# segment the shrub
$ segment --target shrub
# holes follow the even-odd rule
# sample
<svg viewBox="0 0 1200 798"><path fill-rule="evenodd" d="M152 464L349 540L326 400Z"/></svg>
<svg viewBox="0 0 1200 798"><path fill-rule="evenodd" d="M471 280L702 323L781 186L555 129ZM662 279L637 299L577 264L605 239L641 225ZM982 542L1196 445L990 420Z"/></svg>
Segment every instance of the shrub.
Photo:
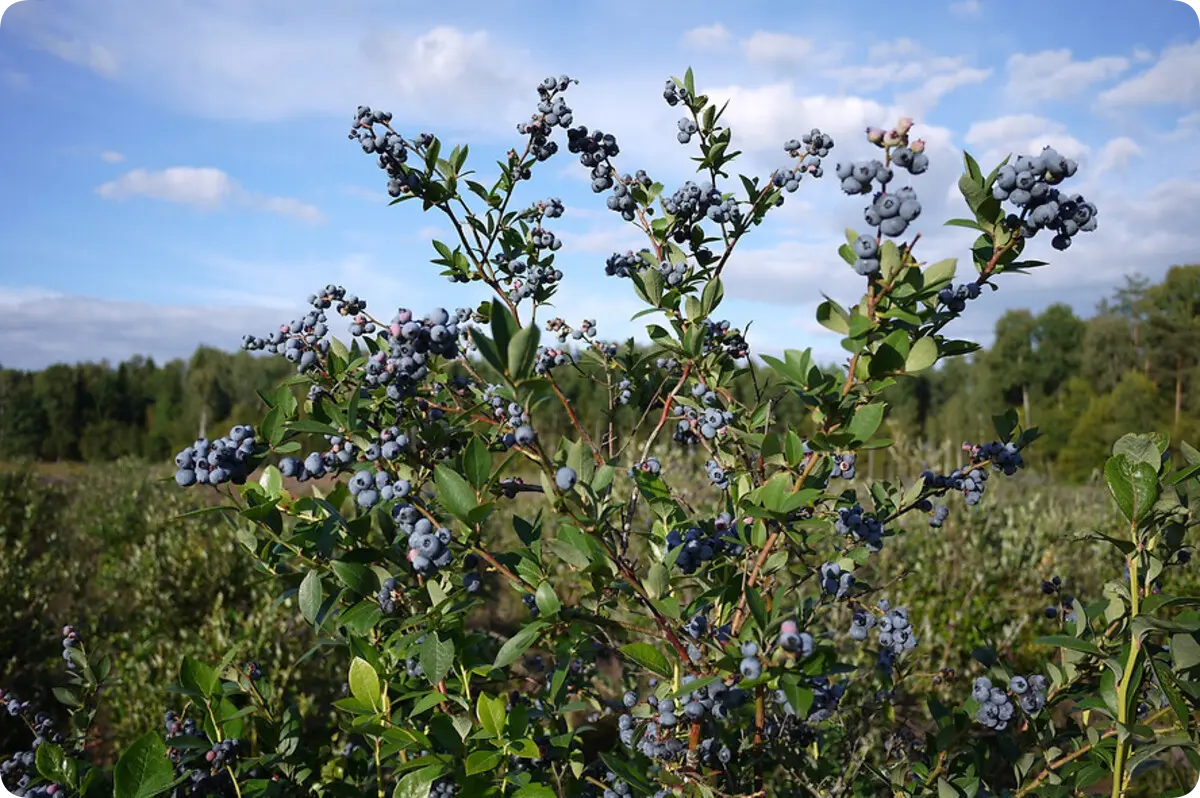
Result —
<svg viewBox="0 0 1200 798"><path fill-rule="evenodd" d="M401 137L387 113L359 107L350 136L385 170L391 196L446 213L459 240L434 243L442 273L453 283L483 282L497 297L479 308L375 315L364 300L333 284L310 296L307 313L245 347L284 355L298 370L268 397L266 417L178 453L176 482L216 491L242 520L237 539L345 663L346 695L335 701L339 750L307 744L294 703L232 656L184 659L164 727L133 742L110 775L76 757L79 737L46 739L13 769L85 794L360 795L432 796L735 795L1065 795L1111 778L1113 795L1123 795L1132 773L1167 750L1195 751L1196 600L1159 591L1169 567L1186 559L1200 455L1185 446L1191 466L1169 474L1162 438L1125 436L1103 469L1125 532L1101 538L1119 551L1129 570L1086 604L1048 579L1058 630L1017 659L985 643L973 647L970 671L942 667L923 645L922 618L877 579L875 564L912 522L941 533L949 502L985 507L992 484L1017 474L1038 431L1019 428L1014 413L995 418L996 440L963 444L956 468L863 485L857 474L859 454L891 444L879 434L888 409L879 394L897 381L978 347L940 332L1001 276L1046 264L1019 259L1028 239L1041 234L1059 251L1096 226L1096 207L1057 188L1077 167L1051 150L1005 162L986 176L968 154L959 185L972 217L950 222L979 232L970 257L977 276L955 284L956 261L918 262L910 229L922 210L915 190L894 185L926 171L929 159L908 118L865 135L884 158L835 164L841 191L865 197L865 234L850 229L839 254L867 286L857 305L822 302L817 320L845 337L846 369L819 367L808 350L763 358L775 375L741 399L726 388L747 367L744 329L714 317L724 297L721 277L739 240L803 182L821 179L834 141L817 128L782 145L794 164L764 180L740 176L739 193L714 187L737 154L717 108L695 90L691 72L667 82L663 99L685 112L676 138L699 143L704 182L668 192L644 172L618 174L616 137L573 124L566 76L544 80L524 151L512 150L492 188L470 179L465 145L445 154L436 136ZM611 210L647 233L648 248L608 258L606 272L646 302L652 352L601 341L596 321L534 320L564 277L555 265L557 198L513 210L513 189L558 150L557 126ZM606 384L611 407L640 410L632 431L595 435L581 425L555 375L576 368ZM73 628L64 632L75 675L59 699L88 707L109 670ZM772 430L772 408L788 395L807 408L810 433ZM705 493L686 499L669 449L685 449L704 473ZM478 609L519 596L526 617L504 628L479 622ZM557 441L540 436L539 411L560 404L575 428ZM349 320L350 346L330 336L329 310ZM331 477L334 485L299 497L283 485ZM326 448L306 453L298 436L325 435ZM500 517L511 523L511 538L488 528ZM488 207L475 214L464 188ZM950 681L953 701L936 699Z"/></svg>

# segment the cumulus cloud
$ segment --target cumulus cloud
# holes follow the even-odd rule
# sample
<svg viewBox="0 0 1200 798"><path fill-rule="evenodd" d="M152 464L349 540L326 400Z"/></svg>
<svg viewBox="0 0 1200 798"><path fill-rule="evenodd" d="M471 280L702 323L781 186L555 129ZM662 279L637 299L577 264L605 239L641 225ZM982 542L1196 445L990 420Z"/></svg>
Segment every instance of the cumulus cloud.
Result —
<svg viewBox="0 0 1200 798"><path fill-rule="evenodd" d="M1174 46L1164 51L1158 61L1141 73L1101 93L1097 99L1098 105L1106 108L1171 104L1186 106L1200 104L1200 39L1189 44Z"/></svg>
<svg viewBox="0 0 1200 798"><path fill-rule="evenodd" d="M930 51L911 38L902 37L895 40L876 43L869 48L865 62L835 66L822 70L822 74L836 80L840 88L857 92L871 92L891 86L895 90L894 98L905 114L915 117L924 116L934 109L945 95L961 87L985 82L992 74L993 69L972 67L964 56L951 57L939 55Z"/></svg>
<svg viewBox="0 0 1200 798"><path fill-rule="evenodd" d="M741 42L746 58L751 64L768 67L790 67L805 61L813 55L816 49L815 42L810 38L764 31L757 31Z"/></svg>
<svg viewBox="0 0 1200 798"><path fill-rule="evenodd" d="M352 4L332 15L315 12L326 8L312 0L268 0L258 3L222 0L199 4L184 0L107 0L100 4L58 0L48 3L25 3L14 29L64 59L125 82L180 110L207 118L258 121L275 121L313 115L350 116L358 101L381 106L403 116L405 123L511 129L511 120L525 117L536 97L531 90L550 70L533 54L481 30L464 30L445 25L416 30L388 25L392 6L375 0Z"/></svg>
<svg viewBox="0 0 1200 798"><path fill-rule="evenodd" d="M731 40L733 35L721 24L717 23L712 25L692 28L684 32L681 38L681 44L686 47L694 49L708 49L725 47Z"/></svg>
<svg viewBox="0 0 1200 798"><path fill-rule="evenodd" d="M1098 155L1095 172L1099 175L1114 171L1124 171L1131 160L1144 154L1143 149L1130 137L1118 137L1105 143Z"/></svg>
<svg viewBox="0 0 1200 798"><path fill-rule="evenodd" d="M96 188L96 193L105 199L124 200L139 196L208 211L218 210L227 203L238 202L267 212L315 223L325 221L325 215L314 206L293 198L257 195L247 191L224 171L209 167L197 167L177 166L158 171L135 169Z"/></svg>
<svg viewBox="0 0 1200 798"><path fill-rule="evenodd" d="M1085 61L1074 61L1070 49L1059 49L1030 54L1018 53L1007 58L1006 67L1009 77L1006 93L1012 101L1026 104L1039 102L1070 99L1095 84L1117 77L1129 68L1131 62L1127 58L1115 56L1098 57Z"/></svg>
<svg viewBox="0 0 1200 798"><path fill-rule="evenodd" d="M161 362L176 358L187 358L202 344L232 350L239 346L241 334L248 330L268 329L279 321L277 309L260 307L165 305L36 291L0 289L0 351L5 352L0 365L9 368L35 370L57 362L101 361L119 362L135 354L143 354ZM70 334L63 334L62 319L71 319Z"/></svg>

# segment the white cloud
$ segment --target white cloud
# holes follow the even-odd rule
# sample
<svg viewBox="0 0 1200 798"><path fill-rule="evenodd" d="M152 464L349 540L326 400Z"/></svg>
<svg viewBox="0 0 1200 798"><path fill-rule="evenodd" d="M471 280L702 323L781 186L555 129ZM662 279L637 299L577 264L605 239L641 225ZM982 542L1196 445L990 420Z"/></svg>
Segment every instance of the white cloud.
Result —
<svg viewBox="0 0 1200 798"><path fill-rule="evenodd" d="M1124 171L1133 157L1143 156L1144 152L1140 146L1132 139L1128 137L1118 137L1105 143L1098 156L1094 177L1113 171Z"/></svg>
<svg viewBox="0 0 1200 798"><path fill-rule="evenodd" d="M94 43L85 43L76 39L62 39L55 37L43 37L39 43L42 48L65 61L89 68L101 76L108 78L116 77L120 70L117 56L107 47Z"/></svg>
<svg viewBox="0 0 1200 798"><path fill-rule="evenodd" d="M1071 99L1093 84L1116 78L1129 68L1129 60L1123 57L1099 57L1086 61L1074 61L1070 49L1059 49L1029 54L1019 53L1011 55L1005 64L1010 78L1005 91L1012 101L1024 104L1046 101Z"/></svg>
<svg viewBox="0 0 1200 798"><path fill-rule="evenodd" d="M326 218L316 207L292 198L256 195L248 192L226 173L219 169L179 166L157 171L135 169L96 188L96 193L105 199L122 200L140 196L209 211L218 210L228 202L240 202L265 211L310 222L321 222Z"/></svg>
<svg viewBox="0 0 1200 798"><path fill-rule="evenodd" d="M684 32L681 38L681 43L686 47L697 49L721 48L727 45L731 39L731 34L721 23L707 26L692 28Z"/></svg>
<svg viewBox="0 0 1200 798"><path fill-rule="evenodd" d="M103 161L110 163L119 163L125 160L125 156L119 152L113 151L104 151L100 156Z"/></svg>
<svg viewBox="0 0 1200 798"><path fill-rule="evenodd" d="M963 138L970 144L984 144L1023 138L1039 133L1048 132L1061 132L1065 130L1065 126L1041 116L1029 114L1020 114L1001 117L989 120L973 123Z"/></svg>
<svg viewBox="0 0 1200 798"><path fill-rule="evenodd" d="M1097 103L1103 107L1156 105L1161 104L1195 105L1200 102L1200 39L1190 44L1172 47L1164 51L1156 63L1143 72L1101 93Z"/></svg>
<svg viewBox="0 0 1200 798"><path fill-rule="evenodd" d="M467 31L444 25L421 30L395 26L393 9L377 2L356 3L330 16L324 6L310 1L245 3L238 0L214 0L200 4L184 0L107 0L102 4L73 3L71 13L55 12L55 3L37 3L19 17L17 29L63 59L88 65L104 74L118 79L188 113L214 119L273 121L317 114L350 117L358 102L393 110L408 125L467 126L509 130L514 121L527 115L536 102L535 85L549 72L535 55L481 30Z"/></svg>
<svg viewBox="0 0 1200 798"><path fill-rule="evenodd" d="M810 38L764 31L757 31L741 43L747 60L752 64L769 67L789 67L805 61L813 55L816 49L814 41Z"/></svg>
<svg viewBox="0 0 1200 798"><path fill-rule="evenodd" d="M978 84L987 80L992 74L992 69L964 68L951 72L932 76L916 89L897 95L896 101L910 117L919 118L927 114L937 106L943 96L963 86Z"/></svg>
<svg viewBox="0 0 1200 798"><path fill-rule="evenodd" d="M982 7L979 0L962 0L959 2L951 2L949 6L950 12L961 17L974 18L981 16L982 12Z"/></svg>

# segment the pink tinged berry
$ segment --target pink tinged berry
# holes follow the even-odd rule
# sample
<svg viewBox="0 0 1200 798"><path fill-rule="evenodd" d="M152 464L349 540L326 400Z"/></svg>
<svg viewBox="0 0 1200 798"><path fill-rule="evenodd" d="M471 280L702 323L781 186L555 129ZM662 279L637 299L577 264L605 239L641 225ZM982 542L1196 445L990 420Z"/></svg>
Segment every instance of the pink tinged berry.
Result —
<svg viewBox="0 0 1200 798"><path fill-rule="evenodd" d="M206 753L206 761L213 762L216 758L216 752L211 750Z"/></svg>
<svg viewBox="0 0 1200 798"><path fill-rule="evenodd" d="M919 153L924 151L926 147L926 142L922 139L918 139L910 143L910 149L914 154Z"/></svg>
<svg viewBox="0 0 1200 798"><path fill-rule="evenodd" d="M910 130L913 124L913 119L906 117L902 117L898 122L896 126L896 131L902 136Z"/></svg>
<svg viewBox="0 0 1200 798"><path fill-rule="evenodd" d="M798 633L798 626L795 621L787 620L781 624L781 632L786 633Z"/></svg>
<svg viewBox="0 0 1200 798"><path fill-rule="evenodd" d="M885 132L883 129L874 127L867 127L866 132L868 141L875 144L882 144L885 136Z"/></svg>
<svg viewBox="0 0 1200 798"><path fill-rule="evenodd" d="M414 549L409 549L407 555L407 559L411 562L420 554Z"/></svg>

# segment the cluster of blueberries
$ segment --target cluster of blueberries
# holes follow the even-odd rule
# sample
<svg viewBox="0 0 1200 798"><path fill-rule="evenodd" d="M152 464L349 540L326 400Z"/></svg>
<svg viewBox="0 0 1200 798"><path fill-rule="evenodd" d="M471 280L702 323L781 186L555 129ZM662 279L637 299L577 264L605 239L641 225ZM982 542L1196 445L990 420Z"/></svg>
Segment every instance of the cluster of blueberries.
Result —
<svg viewBox="0 0 1200 798"><path fill-rule="evenodd" d="M1023 236L1032 237L1041 229L1048 229L1055 233L1051 243L1054 248L1061 251L1069 247L1074 236L1081 232L1090 232L1096 230L1098 209L1079 194L1065 195L1053 186L1074 175L1077 169L1076 162L1063 156L1049 146L1036 156L1018 156L1014 163L1000 166L992 192L995 199L1010 202L1022 210L1021 215L1011 214L1007 222L1014 228L1020 228Z"/></svg>
<svg viewBox="0 0 1200 798"><path fill-rule="evenodd" d="M802 658L806 658L812 655L815 644L813 637L808 632L800 632L798 622L792 618L782 621L778 638L778 645L786 651L797 654Z"/></svg>
<svg viewBox="0 0 1200 798"><path fill-rule="evenodd" d="M535 364L535 373L540 376L548 374L555 367L560 366L573 361L569 352L565 350L561 350L549 347L539 346L536 351Z"/></svg>
<svg viewBox="0 0 1200 798"><path fill-rule="evenodd" d="M563 92L573 83L578 83L564 74L556 78L546 77L537 88L539 99L536 113L532 115L529 123L518 123L517 128L519 133L531 136L531 151L539 162L545 162L558 151L558 143L548 139L555 127L569 128L573 118L573 111L558 92Z"/></svg>
<svg viewBox="0 0 1200 798"><path fill-rule="evenodd" d="M386 350L382 349L370 357L366 365L364 381L368 388L386 386L389 398L396 402L409 394L429 373L428 361L434 355L449 360L456 358L467 341L471 310L459 307L452 315L446 308L435 308L419 320L407 308L400 308L391 320L386 332Z"/></svg>
<svg viewBox="0 0 1200 798"><path fill-rule="evenodd" d="M837 601L845 598L855 583L853 573L843 570L837 562L826 562L819 567L819 579L824 594L833 595Z"/></svg>
<svg viewBox="0 0 1200 798"><path fill-rule="evenodd" d="M994 685L987 676L978 677L973 684L972 696L979 706L975 720L994 731L1003 731L1015 714L1015 708L1009 693L1016 695L1021 708L1027 715L1035 715L1044 708L1046 701L1045 693L1048 685L1046 679L1038 673L1027 677L1016 675L1010 679L1007 691Z"/></svg>
<svg viewBox="0 0 1200 798"><path fill-rule="evenodd" d="M394 480L390 473L380 470L363 469L356 472L347 483L348 490L355 499L357 505L365 510L370 510L382 501L386 502L394 499L407 497L411 490L411 481L403 479Z"/></svg>
<svg viewBox="0 0 1200 798"><path fill-rule="evenodd" d="M817 128L813 128L810 132L803 134L800 140L790 139L784 143L783 148L791 157L800 159L800 163L793 167L774 171L771 176L771 184L778 188L782 188L789 193L794 193L799 187L802 178L807 174L820 179L824 173L820 160L827 156L834 146L833 138L823 133ZM780 194L775 203L777 207L784 204L784 197Z"/></svg>
<svg viewBox="0 0 1200 798"><path fill-rule="evenodd" d="M356 316L366 309L366 302L352 295L347 296L344 287L328 284L320 294L309 295L308 301L312 308L304 317L282 325L267 337L261 338L247 334L242 338L242 348L248 351L264 350L273 354L282 353L286 359L297 365L298 372L304 373L317 369L319 365L318 356L327 353L331 345L330 340L326 337L329 331L328 322L324 310L336 305L337 311L342 315Z"/></svg>
<svg viewBox="0 0 1200 798"><path fill-rule="evenodd" d="M676 564L683 573L689 575L695 573L702 563L710 561L721 555L738 558L744 551L745 546L738 542L737 525L729 513L721 513L713 522L711 532L698 527L689 528L685 532L675 529L669 531L666 537L667 552L680 548Z"/></svg>
<svg viewBox="0 0 1200 798"><path fill-rule="evenodd" d="M842 478L848 480L854 479L856 474L856 462L857 456L855 452L848 452L850 453L836 454L834 457L833 469L831 474L831 478Z"/></svg>
<svg viewBox="0 0 1200 798"><path fill-rule="evenodd" d="M207 438L197 439L194 444L177 453L174 461L177 468L175 479L180 486L187 487L197 484L219 485L230 482L237 485L244 484L248 476L246 461L254 455L256 439L253 428L245 425L234 425L227 436L210 442Z"/></svg>
<svg viewBox="0 0 1200 798"><path fill-rule="evenodd" d="M593 319L583 319L578 328L572 329L562 318L555 318L546 322L545 327L547 331L555 334L561 342L565 343L568 338L578 341L583 340L590 341L595 338L598 329L597 322Z"/></svg>
<svg viewBox="0 0 1200 798"><path fill-rule="evenodd" d="M632 477L636 471L639 471L653 475L660 475L662 471L662 464L658 457L650 456L643 461L631 466L628 473Z"/></svg>
<svg viewBox="0 0 1200 798"><path fill-rule="evenodd" d="M563 279L563 273L550 265L534 264L530 265L521 260L512 260L508 253L499 252L492 256L492 262L505 276L508 287L508 297L510 301L517 303L527 298L533 297L539 300L546 298L548 290Z"/></svg>
<svg viewBox="0 0 1200 798"><path fill-rule="evenodd" d="M689 180L669 197L663 199L663 207L665 212L674 217L674 234L677 242L681 243L689 237L688 230L695 224L706 218L719 224L732 223L736 224L741 221L742 215L737 200L723 197L721 192L709 181L702 185Z"/></svg>
<svg viewBox="0 0 1200 798"><path fill-rule="evenodd" d="M72 625L65 625L62 630L62 656L69 670L74 670L75 665L70 654L70 650L82 646L82 640L78 633Z"/></svg>
<svg viewBox="0 0 1200 798"><path fill-rule="evenodd" d="M675 441L688 445L699 445L702 439L712 439L736 419L732 412L713 407L708 408L702 412L692 407L680 404L676 404L673 410L674 417L679 418L673 436Z"/></svg>
<svg viewBox="0 0 1200 798"><path fill-rule="evenodd" d="M1073 609L1075 596L1062 592L1062 579L1055 574L1050 580L1043 580L1041 588L1043 594L1047 596L1059 596L1059 602L1064 621L1074 623L1077 617ZM1060 615L1060 607L1052 604L1047 606L1044 611L1045 618L1054 619Z"/></svg>
<svg viewBox="0 0 1200 798"><path fill-rule="evenodd" d="M955 286L948 286L940 290L938 294L938 301L952 313L961 313L965 308L966 302L978 298L981 294L981 289L978 283L973 282Z"/></svg>
<svg viewBox="0 0 1200 798"><path fill-rule="evenodd" d="M864 543L871 552L879 552L882 548L885 529L880 521L861 506L857 504L851 507L839 509L839 516L835 523L836 531L840 534L850 536L856 541Z"/></svg>
<svg viewBox="0 0 1200 798"><path fill-rule="evenodd" d="M454 558L449 547L452 536L450 530L444 527L435 528L432 522L420 514L415 506L404 504L393 507L392 515L397 527L397 544L401 533L405 535L408 549L406 557L418 574L429 576L450 565Z"/></svg>
<svg viewBox="0 0 1200 798"><path fill-rule="evenodd" d="M606 206L611 210L620 214L625 221L633 221L636 215L636 203L630 187L638 186L644 189L649 189L654 185L654 181L645 171L638 169L632 177L627 174L623 175L613 188L613 193L606 199ZM654 215L654 206L648 206L645 211L647 215Z"/></svg>
<svg viewBox="0 0 1200 798"><path fill-rule="evenodd" d="M617 386L617 394L615 398L616 403L620 405L628 405L632 398L633 394L633 390L632 382L628 379L622 379Z"/></svg>
<svg viewBox="0 0 1200 798"><path fill-rule="evenodd" d="M0 763L0 782L18 798L45 798L65 793L64 788L54 782L31 786L38 775L36 764L38 748L47 741L57 745L64 743L65 736L57 730L55 720L48 714L40 711L29 718L32 708L30 701L21 701L14 692L0 689L0 703L11 717L25 717L35 736L29 749L15 752L7 759ZM71 752L71 756L78 756L81 752ZM67 634L67 626L64 630L64 640Z"/></svg>
<svg viewBox="0 0 1200 798"><path fill-rule="evenodd" d="M390 128L391 112L373 110L367 106L359 106L356 110L353 123L348 138L359 142L365 154L378 154L378 165L389 177L387 188L388 194L396 199L407 192L419 196L422 189L421 171L406 166L409 148L416 150L431 143L434 137L422 132L411 144ZM375 132L374 125L383 125L385 132Z"/></svg>
<svg viewBox="0 0 1200 798"><path fill-rule="evenodd" d="M325 452L312 452L303 459L287 455L279 460L279 468L282 476L303 482L343 471L356 462L360 454L367 462L375 462L379 460L394 461L409 447L409 438L394 425L381 431L377 440L372 442L360 452L358 447L342 435L324 434L331 447ZM374 490L377 494L360 500L360 507L369 508L379 501L406 496L411 487L406 480L392 481L390 476L385 474L381 477L379 472L374 477L375 483L373 488L361 478L359 482L349 487L357 496L361 490Z"/></svg>
<svg viewBox="0 0 1200 798"><path fill-rule="evenodd" d="M747 357L749 350L748 343L740 330L732 328L730 321L715 322L710 319L705 319L706 336L704 343L705 353L720 352L734 360L740 360Z"/></svg>
<svg viewBox="0 0 1200 798"><path fill-rule="evenodd" d="M913 629L910 624L907 609L903 607L892 608L886 599L881 599L876 605L882 615L877 619L873 613L865 609L856 610L852 619L850 633L851 639L857 642L865 641L871 628L877 629L877 641L880 648L878 656L877 666L889 674L898 660L903 653L916 647L918 642Z"/></svg>
<svg viewBox="0 0 1200 798"><path fill-rule="evenodd" d="M495 385L488 385L481 398L493 408L494 417L512 428L512 432L505 432L502 438L503 445L508 449L514 445L529 446L536 438L536 433L530 422L530 416L518 402L506 402L505 398L500 395L501 386Z"/></svg>
<svg viewBox="0 0 1200 798"><path fill-rule="evenodd" d="M720 464L714 459L709 459L705 464L705 470L712 484L720 490L727 490L730 486L730 479Z"/></svg>
<svg viewBox="0 0 1200 798"><path fill-rule="evenodd" d="M605 275L627 278L645 271L655 261L649 255L649 249L643 249L637 254L630 250L623 254L615 252L606 259ZM669 259L665 259L657 265L658 270L667 286L679 286L687 276L688 270L688 265L686 261L673 261ZM646 254L647 258L641 257L642 253Z"/></svg>
<svg viewBox="0 0 1200 798"><path fill-rule="evenodd" d="M684 694L678 700L670 697L659 698L652 693L645 700L649 710L642 718L643 712L633 713L641 702L636 691L627 691L623 697L623 706L627 711L618 716L619 737L624 745L638 750L650 758L664 763L681 759L687 751L687 741L674 735L680 724L681 716L685 724L702 721L707 718L721 721L749 701L750 694L739 687L728 685L718 680ZM714 737L705 737L700 744L706 749L710 749L718 764L729 764L734 752L724 745L717 745ZM696 677L688 673L681 679L684 686L696 682Z"/></svg>

